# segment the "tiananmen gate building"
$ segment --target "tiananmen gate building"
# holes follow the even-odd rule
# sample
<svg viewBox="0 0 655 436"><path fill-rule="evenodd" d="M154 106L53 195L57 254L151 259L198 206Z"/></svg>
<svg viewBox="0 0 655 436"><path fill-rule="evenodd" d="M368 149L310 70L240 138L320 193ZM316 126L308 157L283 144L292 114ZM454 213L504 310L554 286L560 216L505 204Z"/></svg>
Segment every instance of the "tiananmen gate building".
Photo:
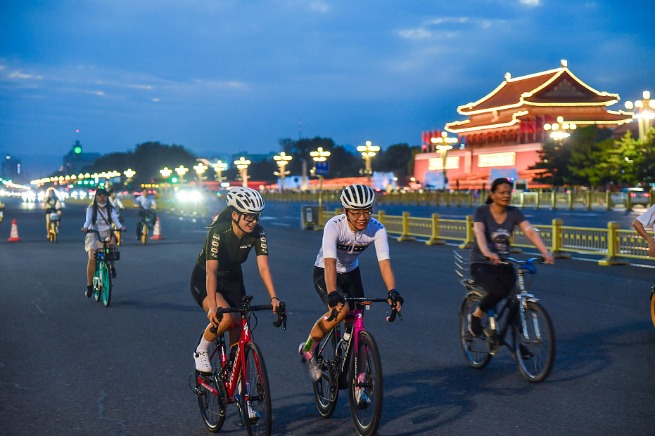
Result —
<svg viewBox="0 0 655 436"><path fill-rule="evenodd" d="M579 127L594 125L604 128L613 128L632 121L632 113L606 109L620 100L618 94L598 91L577 78L567 67L567 63L563 60L560 68L514 78L508 72L503 82L487 95L476 101L458 107L458 113L466 117L464 121L454 121L446 124L444 130L457 136L459 145L447 152L445 160L446 174L450 188L475 189L489 184L490 177L507 176L526 180L529 184L537 171L527 169L539 161L538 153L548 138L549 133L543 126L556 122L559 116L567 123L574 123ZM440 132L423 132L423 153L417 154L415 160L414 177L425 186L432 180L442 180L443 155L433 148L430 142L431 136L436 136Z"/></svg>

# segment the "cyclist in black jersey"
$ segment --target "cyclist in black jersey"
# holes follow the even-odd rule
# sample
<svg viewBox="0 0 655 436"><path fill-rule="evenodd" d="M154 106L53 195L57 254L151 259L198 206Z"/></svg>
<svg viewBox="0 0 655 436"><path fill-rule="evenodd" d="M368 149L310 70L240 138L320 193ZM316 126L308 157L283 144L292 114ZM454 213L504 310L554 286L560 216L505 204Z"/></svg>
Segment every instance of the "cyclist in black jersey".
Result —
<svg viewBox="0 0 655 436"><path fill-rule="evenodd" d="M229 330L229 338L231 346L238 341L240 333L239 319L233 314L225 314L220 324L216 312L218 307L227 308L239 306L245 293L245 289L241 264L245 262L251 250L255 248L260 276L269 294L275 312L279 304L268 263L268 242L263 228L258 222L264 207L264 202L259 192L250 188L240 187L231 189L227 194L227 207L218 216L211 225L204 245L192 273L190 285L192 296L207 314L209 324L206 328L194 354L197 370L203 372L211 372L212 368L208 358L208 350L211 343L220 335ZM215 333L210 330L213 325L219 327Z"/></svg>

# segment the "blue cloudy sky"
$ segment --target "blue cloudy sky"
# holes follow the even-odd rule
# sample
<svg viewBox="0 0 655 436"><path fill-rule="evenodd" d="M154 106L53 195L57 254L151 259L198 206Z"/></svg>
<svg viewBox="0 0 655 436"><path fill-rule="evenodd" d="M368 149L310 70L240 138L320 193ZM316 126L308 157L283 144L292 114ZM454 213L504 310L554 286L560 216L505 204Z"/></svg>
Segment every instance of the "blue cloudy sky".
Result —
<svg viewBox="0 0 655 436"><path fill-rule="evenodd" d="M54 170L77 137L89 152L129 151L137 144L150 140L183 145L198 154L277 151L279 138L329 136L342 145L359 145L368 139L383 147L400 142L419 145L422 130L439 129L447 122L461 119L455 107L480 98L499 84L506 72L519 76L558 67L562 58L579 78L599 90L618 93L624 101L639 98L645 88L655 92L655 41L651 1L501 0L103 0L4 0L0 5L0 152L16 155L27 164L52 158Z"/></svg>

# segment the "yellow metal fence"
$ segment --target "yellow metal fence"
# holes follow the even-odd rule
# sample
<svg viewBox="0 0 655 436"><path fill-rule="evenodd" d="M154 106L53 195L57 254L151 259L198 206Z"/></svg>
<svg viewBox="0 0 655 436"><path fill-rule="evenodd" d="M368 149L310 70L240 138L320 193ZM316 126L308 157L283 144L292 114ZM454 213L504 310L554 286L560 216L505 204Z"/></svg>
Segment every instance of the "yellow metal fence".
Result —
<svg viewBox="0 0 655 436"><path fill-rule="evenodd" d="M565 258L574 253L586 254L602 256L599 265L620 265L628 263L627 259L648 259L648 244L632 230L621 230L617 222L609 222L607 228L591 228L564 226L562 220L554 219L551 225L534 225L544 242L556 257ZM429 245L449 243L458 243L461 248L469 248L473 241L473 223L472 216L467 216L465 220L441 219L437 213L430 218L411 217L407 211L401 216L392 216L379 211L374 217L384 224L389 234L396 236L399 241L420 240ZM518 229L513 234L513 246L519 248L528 248L533 246L523 232ZM336 214L342 213L341 208L333 211L319 210L319 222L322 227L325 222Z"/></svg>

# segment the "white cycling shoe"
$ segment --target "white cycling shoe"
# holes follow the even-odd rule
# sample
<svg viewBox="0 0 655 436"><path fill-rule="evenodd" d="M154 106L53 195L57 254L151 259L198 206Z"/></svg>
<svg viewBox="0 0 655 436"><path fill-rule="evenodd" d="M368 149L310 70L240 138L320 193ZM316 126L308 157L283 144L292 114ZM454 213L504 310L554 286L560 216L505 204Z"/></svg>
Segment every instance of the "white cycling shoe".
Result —
<svg viewBox="0 0 655 436"><path fill-rule="evenodd" d="M196 351L194 354L194 358L197 371L205 373L211 373L212 369L208 354L207 352L200 352Z"/></svg>

